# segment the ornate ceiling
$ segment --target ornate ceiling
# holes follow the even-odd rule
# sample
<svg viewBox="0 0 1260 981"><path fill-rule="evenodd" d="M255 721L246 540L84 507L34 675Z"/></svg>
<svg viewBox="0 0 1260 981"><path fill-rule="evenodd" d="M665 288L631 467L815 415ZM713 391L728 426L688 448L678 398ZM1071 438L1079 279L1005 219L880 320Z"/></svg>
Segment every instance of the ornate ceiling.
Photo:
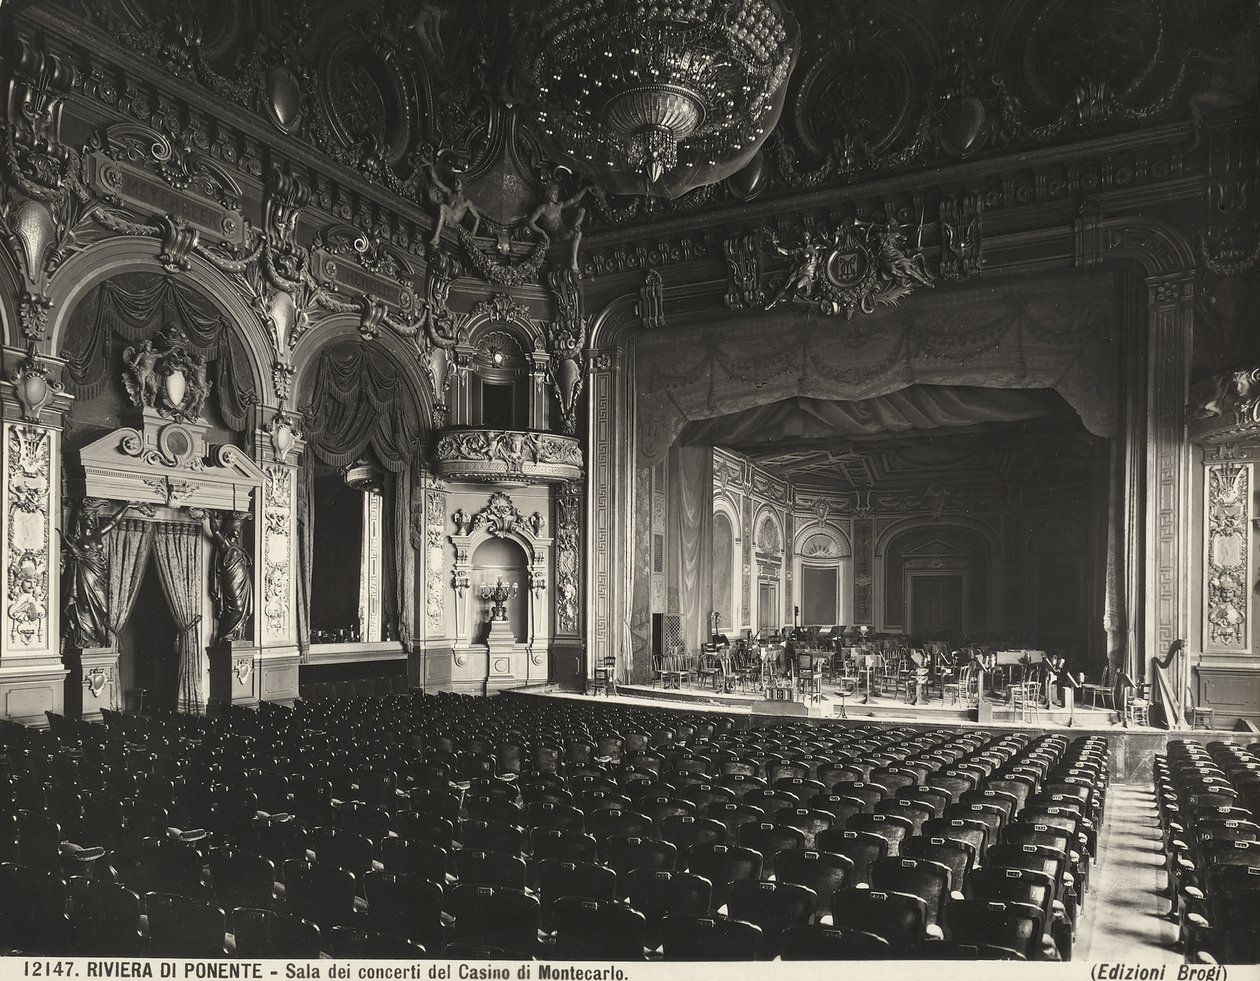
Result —
<svg viewBox="0 0 1260 981"><path fill-rule="evenodd" d="M643 196L605 194L597 185L587 204L589 224L611 226L659 216L662 210L687 213L784 193L869 181L874 177L1079 139L1082 135L1125 131L1165 117L1185 119L1187 85L1202 86L1221 64L1220 39L1243 30L1242 5L1204 0L972 0L968 2L787 0L801 27L801 40L781 117L761 150L737 173L665 204ZM441 201L458 175L501 254L538 238L538 209L549 183L559 180L559 201L568 204L584 182L539 149L540 115L558 93L543 92L529 56L550 8L543 0L179 0L53 0L164 67L260 117L395 195L427 205ZM1245 96L1239 80L1223 76L1212 82L1216 107Z"/></svg>

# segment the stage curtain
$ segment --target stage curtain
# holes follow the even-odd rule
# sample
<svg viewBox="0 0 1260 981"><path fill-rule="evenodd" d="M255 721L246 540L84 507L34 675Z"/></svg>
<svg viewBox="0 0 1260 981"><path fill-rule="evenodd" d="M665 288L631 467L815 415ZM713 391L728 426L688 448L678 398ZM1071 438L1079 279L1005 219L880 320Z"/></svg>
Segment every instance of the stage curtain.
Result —
<svg viewBox="0 0 1260 981"><path fill-rule="evenodd" d="M1117 343L1117 290L1114 275L1105 273L1090 277L1048 277L967 294L923 290L913 304L854 318L854 322L803 315L789 308L753 315L734 312L718 326L681 324L667 333L644 333L636 338L637 416L639 466L653 466L662 461L685 425L799 397L835 401L863 401L916 386L934 385L998 389L1046 389L1055 391L1076 411L1087 431L1108 438L1118 431Z"/></svg>
<svg viewBox="0 0 1260 981"><path fill-rule="evenodd" d="M682 621L682 635L688 654L695 654L708 638L708 598L711 593L711 568L708 559L712 551L712 451L709 447L677 446L669 453L668 510L669 516L672 590L677 590L678 612Z"/></svg>
<svg viewBox="0 0 1260 981"><path fill-rule="evenodd" d="M118 633L132 612L143 578L152 547L154 528L153 522L129 519L120 523L107 540L109 571L108 596L108 627L112 642L116 649ZM119 710L117 666L116 660L112 672L112 709Z"/></svg>
<svg viewBox="0 0 1260 981"><path fill-rule="evenodd" d="M112 347L116 337L129 344L151 339L162 329L176 328L186 337L188 349L205 356L213 365L213 396L227 425L237 432L247 428L250 408L259 402L242 342L234 329L206 297L174 278L148 273L131 273L102 282L75 313L76 320L61 354L67 359L64 377L69 392L80 400L88 400L100 394L111 379Z"/></svg>
<svg viewBox="0 0 1260 981"><path fill-rule="evenodd" d="M307 424L307 440L325 461L335 466L343 466L354 462L370 445L383 465L393 473L401 472L411 463L425 434L419 406L408 392L396 366L384 351L368 342L351 342L326 349L321 354L312 389L302 408Z"/></svg>
<svg viewBox="0 0 1260 981"><path fill-rule="evenodd" d="M300 663L305 663L309 659L311 643L311 599L314 511L314 486L315 464L313 451L308 448L303 454L301 465L298 470L297 507L297 558L298 572L296 588L297 600L296 616L297 636Z"/></svg>
<svg viewBox="0 0 1260 981"><path fill-rule="evenodd" d="M179 668L178 675L179 707L181 711L198 712L201 706L202 657L198 630L202 617L200 610L204 585L200 561L202 529L194 524L161 524L154 543L160 581L179 633Z"/></svg>
<svg viewBox="0 0 1260 981"><path fill-rule="evenodd" d="M395 475L386 497L382 517L384 545L387 551L382 564L382 591L392 599L398 630L397 638L404 650L410 653L412 644L411 619L413 615L414 569L414 553L411 546L411 472L409 468Z"/></svg>
<svg viewBox="0 0 1260 981"><path fill-rule="evenodd" d="M962 386L921 385L859 401L830 400L798 397L716 418L689 423L680 436L682 442L715 445L744 445L835 436L865 436L1012 422L1072 413L1069 406L1052 390L990 389Z"/></svg>

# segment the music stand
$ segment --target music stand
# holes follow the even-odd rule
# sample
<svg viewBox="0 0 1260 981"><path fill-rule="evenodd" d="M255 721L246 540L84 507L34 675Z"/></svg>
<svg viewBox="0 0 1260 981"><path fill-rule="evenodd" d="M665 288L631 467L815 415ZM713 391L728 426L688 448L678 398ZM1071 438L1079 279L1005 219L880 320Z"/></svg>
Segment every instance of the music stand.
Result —
<svg viewBox="0 0 1260 981"><path fill-rule="evenodd" d="M872 653L864 653L857 656L861 662L861 667L866 671L866 693L861 704L869 704L872 686L872 670L879 661L879 655Z"/></svg>

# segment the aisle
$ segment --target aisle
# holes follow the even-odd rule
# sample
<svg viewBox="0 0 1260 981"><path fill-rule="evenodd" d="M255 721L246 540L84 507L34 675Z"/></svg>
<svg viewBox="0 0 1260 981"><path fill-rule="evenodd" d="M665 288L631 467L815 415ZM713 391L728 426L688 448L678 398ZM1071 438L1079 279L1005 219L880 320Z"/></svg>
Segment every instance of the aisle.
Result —
<svg viewBox="0 0 1260 981"><path fill-rule="evenodd" d="M1138 784L1112 785L1108 794L1107 808L1099 839L1098 863L1091 871L1091 888L1073 952L1073 962L1097 962L1181 963L1181 954L1173 949L1177 926L1164 915L1170 906L1168 900L1158 894L1166 882L1153 788Z"/></svg>

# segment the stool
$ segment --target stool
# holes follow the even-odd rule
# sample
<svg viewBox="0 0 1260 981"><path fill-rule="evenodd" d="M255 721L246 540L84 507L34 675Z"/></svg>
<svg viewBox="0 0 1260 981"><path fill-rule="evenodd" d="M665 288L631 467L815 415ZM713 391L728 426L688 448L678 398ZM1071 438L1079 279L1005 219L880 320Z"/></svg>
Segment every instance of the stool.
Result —
<svg viewBox="0 0 1260 981"><path fill-rule="evenodd" d="M1191 729L1214 729L1214 709L1195 707L1191 711Z"/></svg>

